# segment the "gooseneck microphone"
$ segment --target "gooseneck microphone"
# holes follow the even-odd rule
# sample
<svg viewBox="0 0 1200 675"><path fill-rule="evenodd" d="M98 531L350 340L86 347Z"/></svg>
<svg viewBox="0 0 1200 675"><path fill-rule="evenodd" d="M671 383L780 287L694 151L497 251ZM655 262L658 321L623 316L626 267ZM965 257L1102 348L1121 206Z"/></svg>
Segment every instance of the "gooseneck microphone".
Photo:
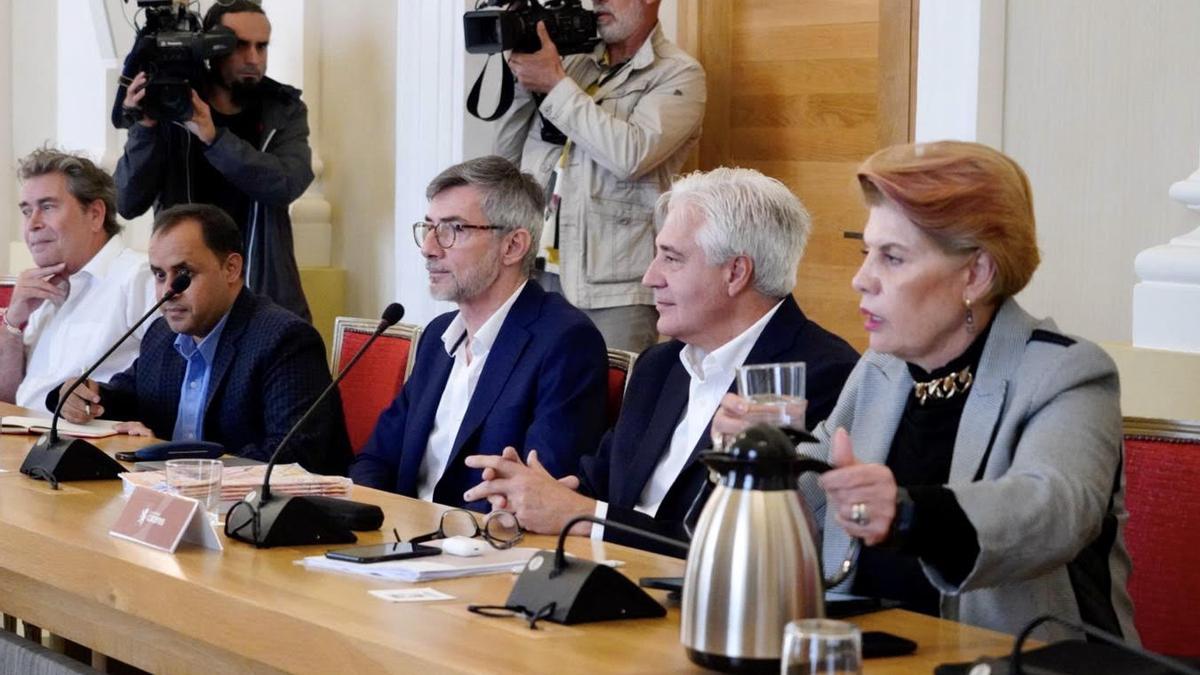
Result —
<svg viewBox="0 0 1200 675"><path fill-rule="evenodd" d="M1044 672L1066 672L1054 667L1069 664L1079 667L1069 672L1151 672L1177 673L1181 675L1200 675L1200 669L1189 663L1130 644L1123 638L1083 622L1075 623L1047 613L1030 621L1016 636L1009 658L1009 667L1005 667L1001 659L981 659L980 662L990 666L989 672L1010 672L1014 675L1033 675ZM1025 654L1021 650L1033 630L1045 623L1054 623L1088 636L1088 641L1064 640Z"/></svg>
<svg viewBox="0 0 1200 675"><path fill-rule="evenodd" d="M94 445L82 439L74 438L60 439L57 427L62 410L67 400L81 384L139 328L159 310L161 306L185 291L191 283L190 275L176 275L164 295L98 359L61 394L52 417L50 431L40 437L27 455L20 469L22 473L38 479L51 479L55 482L95 479L115 479L125 468Z"/></svg>
<svg viewBox="0 0 1200 675"><path fill-rule="evenodd" d="M673 548L685 554L689 553L690 547L689 543L681 541L626 524L589 515L580 515L569 520L562 529L558 538L555 553L554 566L551 571L551 578L560 575L568 564L565 552L565 543L568 535L576 523L587 522L600 525L606 528L613 528L659 544L668 548Z"/></svg>
<svg viewBox="0 0 1200 675"><path fill-rule="evenodd" d="M358 503L343 499L317 496L272 496L270 489L271 474L283 450L294 435L321 405L328 395L344 378L378 337L403 317L404 309L400 303L392 303L386 308L376 329L288 432L276 447L267 465L263 485L257 498L252 494L232 507L227 514L225 528L226 536L263 548L312 544L352 543L358 540L345 523L354 521L362 526L353 529L376 529L382 525L383 515L378 506Z"/></svg>

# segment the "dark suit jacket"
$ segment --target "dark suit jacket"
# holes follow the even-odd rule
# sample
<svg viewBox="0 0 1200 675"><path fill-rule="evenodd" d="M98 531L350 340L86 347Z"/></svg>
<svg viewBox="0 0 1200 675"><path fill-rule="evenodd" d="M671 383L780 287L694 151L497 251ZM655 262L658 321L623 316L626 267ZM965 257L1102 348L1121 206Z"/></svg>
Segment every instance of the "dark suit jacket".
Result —
<svg viewBox="0 0 1200 675"><path fill-rule="evenodd" d="M606 416L607 356L602 336L587 317L556 293L547 293L531 279L514 303L493 344L456 437L448 463L434 490L433 501L444 504L463 505L462 493L482 481L481 471L466 467L462 460L471 454L500 454L506 445L516 447L524 459L529 449L536 449L540 460L555 477L576 473L580 455L593 451L604 429ZM440 337L455 316L454 311L435 318L422 333L412 374L394 402L381 415L371 436L349 472L356 483L411 496L417 495L418 475L443 391L454 363ZM464 505L480 511L488 511L488 503L483 500Z"/></svg>
<svg viewBox="0 0 1200 675"><path fill-rule="evenodd" d="M243 288L231 309L215 353L204 416L204 439L223 444L229 453L266 461L282 438L331 381L323 341L315 329L294 314ZM186 372L186 362L174 347L176 335L161 316L149 327L133 366L100 387L106 419L139 420L160 438L171 439L177 417L181 386ZM352 457L339 397L336 388L288 443L279 461L299 461L306 469L319 473L344 475Z"/></svg>
<svg viewBox="0 0 1200 675"><path fill-rule="evenodd" d="M660 458L667 452L675 428L682 419L688 401L689 377L679 357L685 343L674 340L647 349L635 363L616 426L603 437L598 453L581 461L581 492L609 504L606 518L686 541L688 537L682 522L705 485L707 469L696 459L699 452L712 446L707 429L702 435L687 464L666 495L654 518L634 509ZM807 424L814 426L830 413L846 380L859 356L845 341L806 318L792 297L788 297L769 321L747 357L746 364L806 361ZM680 554L612 528L605 528L605 540L673 555Z"/></svg>

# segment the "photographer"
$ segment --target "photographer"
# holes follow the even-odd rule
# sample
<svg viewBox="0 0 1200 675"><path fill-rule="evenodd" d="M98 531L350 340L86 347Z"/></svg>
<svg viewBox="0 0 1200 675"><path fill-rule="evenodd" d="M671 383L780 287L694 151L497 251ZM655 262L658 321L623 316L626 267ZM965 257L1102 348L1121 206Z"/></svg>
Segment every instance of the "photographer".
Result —
<svg viewBox="0 0 1200 675"><path fill-rule="evenodd" d="M537 26L543 48L533 53L512 53L508 62L519 83L514 103L499 129L494 151L534 175L548 190L546 220L541 241L545 267L538 279L546 289L560 291L594 321L610 347L639 351L658 341L652 292L639 282L655 254L653 208L699 138L706 97L704 72L700 64L663 36L658 24L659 0L594 0L601 43L592 53L561 57L542 23Z"/></svg>
<svg viewBox="0 0 1200 675"><path fill-rule="evenodd" d="M212 6L203 19L206 32L223 25L236 33L237 45L227 56L212 59L199 91L191 91L192 115L182 123L153 119L144 108L149 77L139 71L126 88L122 102L124 117L138 120L130 126L124 153L116 168L119 213L126 218L138 217L153 205L157 211L182 203L206 203L216 205L231 215L242 231L247 258L244 275L249 287L311 322L294 255L293 234L287 207L305 191L313 179L306 108L297 89L264 77L271 26L261 6L248 0L237 0Z"/></svg>

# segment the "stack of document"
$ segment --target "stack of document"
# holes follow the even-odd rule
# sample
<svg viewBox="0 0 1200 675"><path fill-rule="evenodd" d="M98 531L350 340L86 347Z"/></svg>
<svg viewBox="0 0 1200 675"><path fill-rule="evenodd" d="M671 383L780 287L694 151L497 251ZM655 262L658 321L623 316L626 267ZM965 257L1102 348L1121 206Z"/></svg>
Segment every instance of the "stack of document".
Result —
<svg viewBox="0 0 1200 675"><path fill-rule="evenodd" d="M270 485L273 493L295 496L308 495L322 495L348 498L353 483L349 478L340 476L327 476L309 473L298 464L277 464L272 472ZM243 499L251 492L260 490L264 479L266 468L265 463L251 466L225 466L222 474L221 503L231 503ZM165 471L139 471L119 474L123 481L124 493L127 498L137 485L163 491L168 490Z"/></svg>
<svg viewBox="0 0 1200 675"><path fill-rule="evenodd" d="M479 556L462 557L445 554L433 556L373 563L359 563L329 559L323 556L310 556L295 562L308 569L333 571L364 575L384 580L410 582L419 582L453 578L520 571L528 561L540 549L528 548L512 548L504 550L490 550ZM441 542L435 541L428 544L436 546Z"/></svg>

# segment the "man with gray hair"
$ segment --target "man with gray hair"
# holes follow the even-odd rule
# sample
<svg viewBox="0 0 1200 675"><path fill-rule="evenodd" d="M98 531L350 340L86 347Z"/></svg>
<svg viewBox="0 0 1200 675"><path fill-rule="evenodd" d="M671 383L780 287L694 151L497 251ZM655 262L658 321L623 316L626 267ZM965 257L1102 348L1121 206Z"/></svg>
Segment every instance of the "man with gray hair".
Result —
<svg viewBox="0 0 1200 675"><path fill-rule="evenodd" d="M578 477L556 480L507 451L500 457L470 457L466 465L483 471L484 481L466 493L466 500L488 499L494 506L511 509L528 530L556 534L575 515L594 515L686 540L684 521L690 511L697 515L707 473L696 457L710 442L709 426L723 396L732 389L737 367L748 364L806 361L807 422L814 424L828 415L859 355L844 341L806 318L790 295L811 224L802 203L780 182L752 170L721 168L680 178L658 201L657 211L664 224L656 239L657 253L642 281L652 289L659 314L658 331L675 339L646 350L634 365L617 426L602 439L597 455L583 458ZM615 530L581 522L572 532L647 549L647 542Z"/></svg>
<svg viewBox="0 0 1200 675"><path fill-rule="evenodd" d="M23 235L35 265L19 274L0 332L0 399L46 413L46 394L93 363L155 303L154 280L148 268L146 255L125 247L116 218L116 190L113 178L85 157L43 147L21 160L18 172L22 184L19 206L23 221ZM93 376L102 383L131 366L148 325L141 328L97 369Z"/></svg>
<svg viewBox="0 0 1200 675"><path fill-rule="evenodd" d="M414 240L426 260L431 296L456 303L459 310L436 317L425 329L418 344L412 374L393 403L384 412L349 473L356 483L441 503L486 510L487 501L464 504L462 493L480 480L480 472L462 464L465 456L500 453L505 448L560 477L576 472L580 456L594 450L605 425L607 358L603 339L590 320L556 293L547 293L531 278L541 221L542 191L532 178L501 157L478 158L447 168L428 185L428 215L413 225Z"/></svg>

